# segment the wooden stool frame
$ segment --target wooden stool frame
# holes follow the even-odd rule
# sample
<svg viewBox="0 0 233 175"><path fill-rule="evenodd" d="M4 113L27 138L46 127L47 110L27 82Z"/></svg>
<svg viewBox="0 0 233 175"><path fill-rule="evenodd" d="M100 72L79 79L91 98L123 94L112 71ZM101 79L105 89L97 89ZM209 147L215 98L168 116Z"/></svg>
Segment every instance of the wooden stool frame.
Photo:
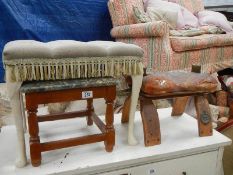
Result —
<svg viewBox="0 0 233 175"><path fill-rule="evenodd" d="M162 99L166 99L173 98L173 103L172 116L180 116L184 113L186 105L188 101L190 96L193 96L195 101L195 106L197 114L198 127L199 135L200 137L207 136L211 136L213 133L211 116L208 99L207 101L206 96L212 92L197 92L185 91L183 92L166 93L162 94L152 95L141 92L139 97L140 101L140 110L142 119L144 136L144 142L145 146L151 146L160 144L161 142L160 124L157 110L152 100ZM128 111L130 104L130 96L128 96L125 101L123 108L121 122L126 124L129 120ZM192 65L192 72L201 73L201 66L197 65ZM144 76L146 76L146 69L144 69ZM129 85L131 81L127 81Z"/></svg>
<svg viewBox="0 0 233 175"><path fill-rule="evenodd" d="M116 96L116 86L104 86L102 87L97 87L79 88L59 90L54 91L36 92L31 92L25 93L26 105L28 116L28 122L30 138L30 150L31 162L33 166L39 166L41 163L41 153L47 151L74 146L104 141L106 151L111 152L115 144L115 132L113 124L114 120L113 107L114 100ZM42 122L49 121L79 117L84 117L85 115L87 118L87 123L89 126L93 124L93 122L96 124L102 133L101 134L97 134L73 138L42 143L40 143L39 130L38 122ZM69 101L79 100L83 100L82 95L83 91L93 91L93 98L87 99L87 109L80 111L49 115L37 116L37 109L39 104L44 104L60 102ZM106 113L105 117L106 121L106 124L103 123L94 112L93 101L96 98L104 98L106 102Z"/></svg>
<svg viewBox="0 0 233 175"><path fill-rule="evenodd" d="M183 92L171 93L156 95L149 95L142 92L140 94L140 110L142 119L144 135L144 142L145 146L150 146L157 145L161 143L160 122L159 123L158 113L156 108L152 101L152 100L163 99L174 98L172 112L171 116L181 116L184 112L186 104L190 96L194 96L196 112L197 112L197 118L199 135L200 137L207 136L211 136L213 133L211 117L210 109L209 104L206 98L207 92ZM122 123L128 123L127 107L130 103L130 97L128 97L125 102L122 114Z"/></svg>

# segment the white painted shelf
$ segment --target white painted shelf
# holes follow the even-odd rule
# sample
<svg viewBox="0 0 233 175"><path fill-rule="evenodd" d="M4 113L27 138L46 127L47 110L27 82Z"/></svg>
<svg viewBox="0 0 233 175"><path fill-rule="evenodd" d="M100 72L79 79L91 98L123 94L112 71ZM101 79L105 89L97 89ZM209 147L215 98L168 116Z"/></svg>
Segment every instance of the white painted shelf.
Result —
<svg viewBox="0 0 233 175"><path fill-rule="evenodd" d="M117 175L125 174L138 175L148 174L153 175L182 175L182 172L193 172L186 175L213 175L219 171L221 163L222 152L224 146L231 144L231 140L219 133L215 131L211 137L198 137L197 121L186 114L179 118L170 117L171 109L159 109L159 114L161 126L162 144L151 147L144 147L142 124L139 111L137 111L135 125L136 135L140 142L137 146L131 146L127 145L127 125L120 124L120 115L115 115L116 144L112 153L105 152L104 146L103 142L57 150L43 153L41 166L36 168L32 167L30 163L24 168L19 169L14 167L16 134L14 126L8 126L3 128L0 134L0 175L46 175L50 174L63 175L94 174ZM41 123L40 137L42 141L72 137L98 132L98 130L95 126L89 127L86 126L86 119L76 119ZM28 136L26 141L28 144ZM26 153L29 153L28 148Z"/></svg>

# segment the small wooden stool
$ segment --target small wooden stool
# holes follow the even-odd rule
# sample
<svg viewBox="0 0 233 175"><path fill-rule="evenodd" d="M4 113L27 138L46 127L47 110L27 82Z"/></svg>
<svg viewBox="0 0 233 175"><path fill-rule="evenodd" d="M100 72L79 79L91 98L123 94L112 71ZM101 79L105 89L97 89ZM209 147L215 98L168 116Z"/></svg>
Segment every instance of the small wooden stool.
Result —
<svg viewBox="0 0 233 175"><path fill-rule="evenodd" d="M212 128L211 115L208 102L206 98L205 98L207 94L215 91L217 86L217 81L208 74L202 74L190 72L185 73L183 72L167 72L163 73L156 73L152 75L148 75L144 77L140 95L140 110L143 124L144 138L144 142L145 146L151 146L156 145L161 143L160 124L156 107L151 100L174 98L173 105L172 116L181 116L185 109L186 104L190 96L194 96L198 122L199 136L212 136ZM128 122L127 108L130 103L130 98L128 97L125 102L122 114L122 123Z"/></svg>
<svg viewBox="0 0 233 175"><path fill-rule="evenodd" d="M104 141L106 151L111 152L115 144L115 132L113 124L114 118L113 110L113 106L114 100L116 96L116 83L115 79L111 78L97 78L95 79L78 79L72 80L50 81L40 81L24 83L20 89L22 93L25 93L26 104L26 108L28 115L28 123L30 138L30 150L31 162L33 166L39 166L41 163L41 153L47 151L79 145L92 143ZM87 116L87 123L89 126L93 124L93 120L98 127L102 133L100 134L89 135L80 137L54 141L42 143L40 143L39 131L39 127L38 122L42 122L49 121L79 117L84 117L82 116ZM39 104L44 104L68 101L83 100L87 100L87 109L82 111L70 112L60 114L37 116L37 109ZM94 112L93 101L96 98L105 98L107 106L106 109L106 124L103 123Z"/></svg>

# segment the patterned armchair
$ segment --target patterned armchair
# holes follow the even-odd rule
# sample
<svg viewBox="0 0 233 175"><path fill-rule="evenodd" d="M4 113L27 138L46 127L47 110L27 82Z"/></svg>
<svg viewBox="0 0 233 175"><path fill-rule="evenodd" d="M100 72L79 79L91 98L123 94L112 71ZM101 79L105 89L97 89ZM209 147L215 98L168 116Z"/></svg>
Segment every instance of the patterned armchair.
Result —
<svg viewBox="0 0 233 175"><path fill-rule="evenodd" d="M144 52L144 64L150 72L151 71L186 70L190 70L192 64L197 64L202 66L202 72L206 72L213 73L231 66L233 65L233 34L207 34L191 37L173 37L169 36L169 29L167 23L162 21L143 23L139 23L137 24L133 17L133 6L137 6L140 10L144 10L143 4L143 0L109 0L108 5L114 28L112 29L111 34L118 41L135 44L143 48ZM201 0L177 0L177 3L185 7L194 13L205 9Z"/></svg>

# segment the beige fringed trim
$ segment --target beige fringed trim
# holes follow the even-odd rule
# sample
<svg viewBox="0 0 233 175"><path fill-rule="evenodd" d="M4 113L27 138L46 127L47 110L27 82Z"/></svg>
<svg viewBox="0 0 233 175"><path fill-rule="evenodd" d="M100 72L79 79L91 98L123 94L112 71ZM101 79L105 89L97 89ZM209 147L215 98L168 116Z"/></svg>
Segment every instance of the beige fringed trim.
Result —
<svg viewBox="0 0 233 175"><path fill-rule="evenodd" d="M5 60L4 62L6 70L6 77L7 81L15 82L21 81L44 80L52 80L63 79L80 78L103 77L111 76L114 77L118 77L124 74L127 75L137 75L143 73L143 66L141 57L122 56L118 57L87 57L75 58L53 59L23 59Z"/></svg>

